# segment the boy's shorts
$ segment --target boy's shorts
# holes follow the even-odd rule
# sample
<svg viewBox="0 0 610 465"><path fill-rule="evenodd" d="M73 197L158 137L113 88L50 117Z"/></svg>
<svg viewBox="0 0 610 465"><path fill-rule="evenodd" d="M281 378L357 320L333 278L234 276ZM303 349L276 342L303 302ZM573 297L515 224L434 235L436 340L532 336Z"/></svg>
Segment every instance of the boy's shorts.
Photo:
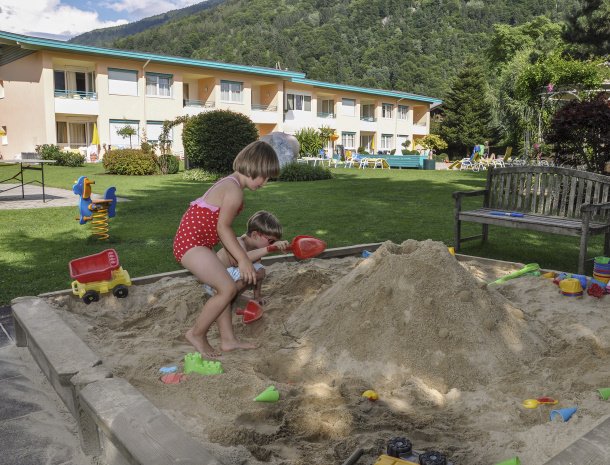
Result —
<svg viewBox="0 0 610 465"><path fill-rule="evenodd" d="M228 266L227 271L231 277L235 282L239 281L241 278L240 272L238 267L234 266L229 268ZM207 284L203 284L203 288L206 293L211 296L215 295L215 290L211 286ZM264 269L264 266L260 263L255 263L253 264L255 271L259 271L260 269Z"/></svg>

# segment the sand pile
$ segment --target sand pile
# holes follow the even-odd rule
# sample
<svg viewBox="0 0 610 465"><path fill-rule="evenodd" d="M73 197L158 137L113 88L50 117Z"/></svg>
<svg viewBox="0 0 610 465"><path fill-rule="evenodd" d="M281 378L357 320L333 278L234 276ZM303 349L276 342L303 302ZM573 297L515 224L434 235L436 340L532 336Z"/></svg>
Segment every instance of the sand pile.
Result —
<svg viewBox="0 0 610 465"><path fill-rule="evenodd" d="M522 311L512 306L507 299L478 282L448 253L445 244L431 241L420 242L409 240L400 245L386 242L374 255L358 264L355 268L312 302L302 306L288 319L287 326L292 334L302 334L309 347L315 347L313 370L324 368L374 381L384 378L415 376L429 386L444 393L455 387L463 390L486 382L491 374L505 371L531 357L535 350L540 350L541 343L528 326Z"/></svg>
<svg viewBox="0 0 610 465"><path fill-rule="evenodd" d="M407 435L419 449L432 448L443 451L457 464L488 465L519 454L523 464L542 464L610 413L610 403L600 403L594 388L610 384L610 324L608 320L609 297L564 298L549 280L526 276L490 289L484 284L518 268L456 261L441 243L407 241L400 245L386 243L369 259L353 258L276 263L268 267L262 293L269 301L262 319L247 326L235 315L234 326L238 337L259 343L260 349L223 354L223 376L191 376L181 385L163 385L159 380L159 368L172 363L180 366L185 354L193 350L183 337L207 299L195 278L166 278L149 285L132 286L126 299L103 296L100 302L87 306L74 296L51 297L48 301L118 376L122 376L227 465L319 465L343 462L357 446L365 449L364 465L374 463L390 437ZM522 399L550 395L560 400L560 407L579 405L579 412L566 424L549 423L547 407L528 411L521 406ZM280 403L260 404L251 399L272 383L281 393ZM373 404L360 395L366 389L375 389L381 398ZM209 341L217 346L219 337L213 326Z"/></svg>

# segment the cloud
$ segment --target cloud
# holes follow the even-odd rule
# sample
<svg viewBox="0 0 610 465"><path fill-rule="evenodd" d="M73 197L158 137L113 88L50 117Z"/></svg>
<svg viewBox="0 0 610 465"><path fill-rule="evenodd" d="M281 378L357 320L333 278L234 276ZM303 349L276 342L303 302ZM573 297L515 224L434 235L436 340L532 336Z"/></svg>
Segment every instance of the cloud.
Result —
<svg viewBox="0 0 610 465"><path fill-rule="evenodd" d="M0 9L0 29L11 32L29 35L61 38L65 39L94 29L115 26L128 23L127 19L121 19L113 21L106 21L101 19L96 11L86 11L67 5L61 4L60 0L1 0Z"/></svg>
<svg viewBox="0 0 610 465"><path fill-rule="evenodd" d="M106 8L119 12L125 12L130 14L130 16L139 18L147 17L173 10L182 8L202 2L204 0L117 0L115 1L107 0L101 3Z"/></svg>

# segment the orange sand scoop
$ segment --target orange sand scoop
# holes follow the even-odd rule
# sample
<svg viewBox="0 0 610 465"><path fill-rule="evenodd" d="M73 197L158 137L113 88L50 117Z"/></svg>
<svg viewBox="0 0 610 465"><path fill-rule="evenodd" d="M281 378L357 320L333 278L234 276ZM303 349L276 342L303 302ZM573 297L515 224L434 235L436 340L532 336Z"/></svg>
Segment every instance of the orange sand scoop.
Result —
<svg viewBox="0 0 610 465"><path fill-rule="evenodd" d="M298 259L306 259L315 257L321 254L326 248L326 242L312 236L300 235L294 238L290 244L289 248ZM274 252L279 250L277 246L271 245L266 248L270 252Z"/></svg>
<svg viewBox="0 0 610 465"><path fill-rule="evenodd" d="M237 309L236 314L243 316L243 323L247 324L251 323L259 319L263 316L263 309L258 302L253 300L249 300L245 309Z"/></svg>
<svg viewBox="0 0 610 465"><path fill-rule="evenodd" d="M522 404L526 408L532 409L536 408L540 405L555 405L559 402L558 401L550 397L538 397L540 398L532 399L528 399L524 400Z"/></svg>

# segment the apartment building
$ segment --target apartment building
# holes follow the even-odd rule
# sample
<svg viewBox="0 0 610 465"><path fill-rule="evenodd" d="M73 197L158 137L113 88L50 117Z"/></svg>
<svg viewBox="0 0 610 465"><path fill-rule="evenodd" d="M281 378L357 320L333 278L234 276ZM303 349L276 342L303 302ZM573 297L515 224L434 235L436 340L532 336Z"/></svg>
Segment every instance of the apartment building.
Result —
<svg viewBox="0 0 610 465"><path fill-rule="evenodd" d="M351 150L361 146L371 150L400 151L405 140L414 147L418 139L429 133L430 107L442 103L438 99L402 92L359 87L311 80L303 73L286 70L225 63L87 46L0 31L0 153L4 159L11 159L21 152L30 152L39 144L56 144L63 148L83 148L91 145L94 129L98 131L100 143L116 147L138 146L144 136L149 142L157 140L164 120L219 109L226 109L247 115L256 125L261 136L279 130L293 134L304 127L332 127L339 138L336 142ZM181 125L172 130L172 150L182 153ZM116 131L128 125L135 129L136 135L130 139L119 136Z"/></svg>

